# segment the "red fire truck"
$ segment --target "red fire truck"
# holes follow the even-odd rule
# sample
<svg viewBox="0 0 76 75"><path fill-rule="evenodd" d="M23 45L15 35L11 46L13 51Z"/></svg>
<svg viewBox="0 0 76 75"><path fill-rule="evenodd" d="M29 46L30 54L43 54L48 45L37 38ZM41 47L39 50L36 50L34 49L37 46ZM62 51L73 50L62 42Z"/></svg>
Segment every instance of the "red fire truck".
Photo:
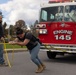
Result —
<svg viewBox="0 0 76 75"><path fill-rule="evenodd" d="M76 2L73 0L74 1L64 0L65 1L61 0L63 1L57 0L56 1L52 0L54 1L49 1L49 3L45 3L41 4L40 16L39 20L39 24L36 24L36 27L39 31L39 36L40 40L42 43L42 45L47 49L43 49L47 51L47 55L49 59L54 58L55 58L57 54L61 54L70 53L68 54L72 53L76 53Z"/></svg>

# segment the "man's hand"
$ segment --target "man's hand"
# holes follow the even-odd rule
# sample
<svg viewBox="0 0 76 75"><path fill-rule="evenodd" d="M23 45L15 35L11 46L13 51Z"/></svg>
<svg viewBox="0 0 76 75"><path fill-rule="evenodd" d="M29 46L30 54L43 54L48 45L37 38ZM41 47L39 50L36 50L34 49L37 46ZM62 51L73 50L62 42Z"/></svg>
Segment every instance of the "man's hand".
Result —
<svg viewBox="0 0 76 75"><path fill-rule="evenodd" d="M2 36L0 40L3 41L4 41L4 36L3 38Z"/></svg>
<svg viewBox="0 0 76 75"><path fill-rule="evenodd" d="M16 45L17 43L18 42L10 41L9 44Z"/></svg>

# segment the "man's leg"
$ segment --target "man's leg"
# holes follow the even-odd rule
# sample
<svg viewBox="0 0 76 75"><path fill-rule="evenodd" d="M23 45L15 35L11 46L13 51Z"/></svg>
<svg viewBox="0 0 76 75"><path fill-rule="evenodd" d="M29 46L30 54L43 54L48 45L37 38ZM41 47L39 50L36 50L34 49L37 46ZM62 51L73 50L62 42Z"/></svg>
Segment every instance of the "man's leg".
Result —
<svg viewBox="0 0 76 75"><path fill-rule="evenodd" d="M4 50L3 45L4 44L0 44L0 64L3 64L4 62L3 53L3 48Z"/></svg>
<svg viewBox="0 0 76 75"><path fill-rule="evenodd" d="M41 64L41 60L37 59L38 57L39 50L40 48L40 44L39 44L34 48L32 49L30 53L31 55L31 60L38 66L38 70L37 68L36 73L39 73L43 71L43 68Z"/></svg>

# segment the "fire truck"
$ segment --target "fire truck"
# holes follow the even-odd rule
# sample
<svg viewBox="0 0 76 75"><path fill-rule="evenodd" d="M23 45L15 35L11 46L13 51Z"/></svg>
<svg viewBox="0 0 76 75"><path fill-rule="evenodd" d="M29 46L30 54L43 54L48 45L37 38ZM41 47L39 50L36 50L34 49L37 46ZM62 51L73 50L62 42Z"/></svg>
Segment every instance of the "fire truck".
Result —
<svg viewBox="0 0 76 75"><path fill-rule="evenodd" d="M66 53L71 54L75 54L76 52L76 1L72 0L74 1L70 0L72 1L66 0L61 0L63 1L59 0L52 0L54 1L49 1L49 3L45 3L41 4L41 6L39 18L39 22L40 23L36 24L36 29L38 29L39 33L39 38L42 43L42 47L47 48L42 50L45 50L49 59L52 59L56 57L56 55L60 54L64 54Z"/></svg>

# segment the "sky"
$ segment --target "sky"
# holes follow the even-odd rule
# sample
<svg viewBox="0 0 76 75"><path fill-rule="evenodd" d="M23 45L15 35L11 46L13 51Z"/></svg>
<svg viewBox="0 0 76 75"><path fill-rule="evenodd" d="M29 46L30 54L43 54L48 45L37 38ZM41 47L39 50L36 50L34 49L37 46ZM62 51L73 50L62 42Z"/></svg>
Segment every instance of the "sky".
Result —
<svg viewBox="0 0 76 75"><path fill-rule="evenodd" d="M19 20L20 20L20 19L25 21L27 25L33 24L35 21L39 19L39 15L40 5L42 3L48 2L50 0L0 0L0 11L2 12L3 16L3 22L5 22L9 25L7 26L11 25L15 25L15 22Z"/></svg>
<svg viewBox="0 0 76 75"><path fill-rule="evenodd" d="M10 0L0 0L0 4L8 2Z"/></svg>

